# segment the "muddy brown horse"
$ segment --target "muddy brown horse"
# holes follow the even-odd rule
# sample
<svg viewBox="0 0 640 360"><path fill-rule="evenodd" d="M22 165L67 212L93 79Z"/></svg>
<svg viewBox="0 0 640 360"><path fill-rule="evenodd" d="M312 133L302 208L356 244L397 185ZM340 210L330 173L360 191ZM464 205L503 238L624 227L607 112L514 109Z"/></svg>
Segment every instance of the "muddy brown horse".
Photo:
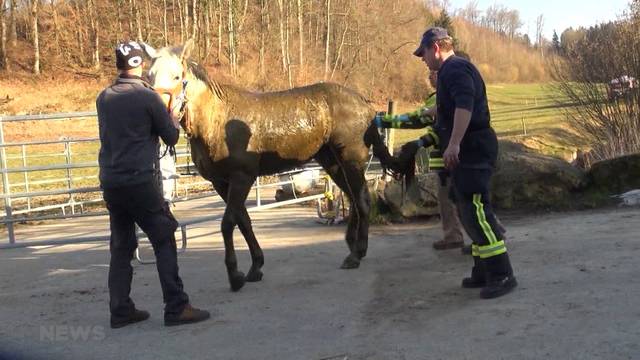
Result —
<svg viewBox="0 0 640 360"><path fill-rule="evenodd" d="M221 226L225 249L225 262L232 291L238 291L246 281L252 282L262 280L263 253L254 234L245 203L248 194L257 177L288 170L314 159L320 164L348 197L351 204L346 239L350 252L343 262L342 269L357 268L367 253L370 201L364 173L369 147L373 145L375 155L385 163L389 161L389 155L376 128L369 125L376 112L361 95L336 84L322 83L278 92L256 93L217 83L198 64L188 59L193 44L189 40L184 46L167 48L156 51L148 46L144 46L152 60L148 78L174 113L185 108L181 124L190 141L191 155L200 175L211 182L226 204ZM246 276L238 270L232 232L237 224L248 245L253 264ZM184 103L181 94L187 94Z"/></svg>

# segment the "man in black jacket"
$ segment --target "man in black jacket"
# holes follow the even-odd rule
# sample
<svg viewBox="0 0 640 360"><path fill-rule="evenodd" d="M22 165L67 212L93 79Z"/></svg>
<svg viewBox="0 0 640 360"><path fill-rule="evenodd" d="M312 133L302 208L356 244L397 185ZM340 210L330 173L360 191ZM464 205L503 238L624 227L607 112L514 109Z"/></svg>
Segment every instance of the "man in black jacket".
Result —
<svg viewBox="0 0 640 360"><path fill-rule="evenodd" d="M209 318L209 313L191 306L178 271L176 242L174 233L178 225L163 198L159 172L159 137L169 146L176 144L179 137L179 124L169 114L160 97L142 77L144 49L136 41L118 44L116 51L116 66L120 73L116 81L101 92L96 101L101 145L99 155L100 179L104 200L109 211L111 232L110 247L111 256L108 283L110 296L111 328L118 328L147 319L150 313L136 308L130 297L133 270L130 263L137 247L135 223L146 233L153 247L165 305L165 326L197 322Z"/></svg>
<svg viewBox="0 0 640 360"><path fill-rule="evenodd" d="M484 81L475 66L464 58L455 56L451 39L444 28L434 27L424 32L420 45L413 54L424 61L431 71L438 71L436 108L438 121L437 130L441 147L444 151L443 158L445 166L452 174L453 196L457 206L463 226L473 242L472 251L474 262L471 277L463 279L462 286L466 288L482 288L480 295L484 298L494 298L508 293L517 285L505 246L504 231L497 221L492 209L489 196L490 179L497 159L498 149L497 137L490 124L490 115Z"/></svg>

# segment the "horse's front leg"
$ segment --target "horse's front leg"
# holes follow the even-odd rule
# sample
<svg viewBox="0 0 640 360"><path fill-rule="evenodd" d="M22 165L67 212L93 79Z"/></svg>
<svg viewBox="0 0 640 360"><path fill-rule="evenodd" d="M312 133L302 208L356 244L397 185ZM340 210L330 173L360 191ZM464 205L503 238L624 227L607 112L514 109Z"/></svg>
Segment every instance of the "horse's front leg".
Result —
<svg viewBox="0 0 640 360"><path fill-rule="evenodd" d="M256 238L252 228L251 220L247 211L245 203L251 187L255 181L255 177L244 174L236 174L232 177L227 205L231 209L233 214L233 219L238 226L246 241L249 248L252 260L252 265L245 279L250 282L256 282L261 280L263 276L261 269L264 264L264 257L263 252Z"/></svg>
<svg viewBox="0 0 640 360"><path fill-rule="evenodd" d="M243 272L238 271L238 265L233 240L233 233L236 225L231 207L227 204L221 223L221 231L223 236L225 248L225 264L227 269L228 277L232 292L233 291L238 291L244 286L245 280L245 276Z"/></svg>

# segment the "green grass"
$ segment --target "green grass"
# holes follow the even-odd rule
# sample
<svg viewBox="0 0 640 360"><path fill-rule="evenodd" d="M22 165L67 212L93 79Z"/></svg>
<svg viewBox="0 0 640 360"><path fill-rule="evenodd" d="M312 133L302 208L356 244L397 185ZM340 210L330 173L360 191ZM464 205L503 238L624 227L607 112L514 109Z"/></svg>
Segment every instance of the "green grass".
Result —
<svg viewBox="0 0 640 360"><path fill-rule="evenodd" d="M73 189L99 187L97 162L99 149L99 141L92 142L81 142L71 143L71 149L70 164L96 164L95 168L91 167L74 169L50 170L10 173L8 177L11 193L35 192L67 189L70 178ZM56 143L56 144L28 145L24 147L27 162L23 163L22 146L10 146L6 148L7 164L9 169L41 167L62 166L68 162L64 143ZM32 206L53 203L60 203L68 199L69 195L48 195L35 197L31 201ZM20 209L26 207L28 198L17 198L12 201L14 208ZM76 201L95 198L96 194L83 193L74 195ZM186 139L182 136L179 141L179 146L186 146ZM188 159L182 157L177 159L179 164L186 164Z"/></svg>
<svg viewBox="0 0 640 360"><path fill-rule="evenodd" d="M526 128L526 134L539 136L543 138L556 140L568 135L562 128L565 124L565 111L571 106L564 97L545 84L495 84L487 86L492 125L500 137L523 136ZM396 130L394 139L397 145L416 139L425 132L421 130ZM413 110L410 106L401 107L401 111Z"/></svg>

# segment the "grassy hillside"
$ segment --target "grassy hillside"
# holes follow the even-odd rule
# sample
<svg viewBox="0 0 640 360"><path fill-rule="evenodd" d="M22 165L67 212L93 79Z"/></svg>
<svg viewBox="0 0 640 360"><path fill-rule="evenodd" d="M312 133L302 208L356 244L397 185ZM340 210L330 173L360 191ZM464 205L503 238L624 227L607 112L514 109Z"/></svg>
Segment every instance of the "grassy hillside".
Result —
<svg viewBox="0 0 640 360"><path fill-rule="evenodd" d="M488 95L492 119L492 124L500 138L508 138L524 143L545 153L557 155L569 159L576 145L574 136L567 126L565 112L570 109L570 104L558 93L545 84L496 84L487 86ZM408 141L416 139L423 134L424 130L396 130L394 138L396 147ZM407 104L400 104L399 111L407 111L414 109ZM565 104L560 106L558 102Z"/></svg>

